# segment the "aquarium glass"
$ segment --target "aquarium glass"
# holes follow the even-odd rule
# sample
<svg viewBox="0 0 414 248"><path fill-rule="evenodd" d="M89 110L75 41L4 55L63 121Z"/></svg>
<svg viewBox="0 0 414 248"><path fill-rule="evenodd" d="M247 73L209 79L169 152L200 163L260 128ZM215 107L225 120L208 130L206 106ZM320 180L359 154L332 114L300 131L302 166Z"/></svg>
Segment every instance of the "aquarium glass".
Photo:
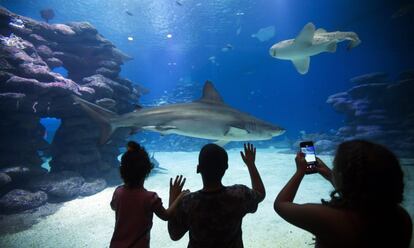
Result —
<svg viewBox="0 0 414 248"><path fill-rule="evenodd" d="M202 188L202 178L197 172L199 150L206 144L215 143L225 148L229 157L229 166L223 178L223 185L243 184L251 187L249 172L240 155L244 142L251 142L257 149L256 164L266 189L266 197L255 213L244 216L242 227L244 247L309 247L315 245L314 235L290 224L279 216L272 207L277 195L296 170L295 157L302 141L313 141L312 151L331 168L338 145L347 140L363 139L384 145L396 154L403 168L405 187L403 206L414 218L414 62L413 58L414 40L414 3L408 0L387 1L325 0L308 1L288 0L0 0L0 247L109 247L115 224L115 214L110 205L114 191L122 182L119 172L120 161L128 141L136 141L147 150L154 168L145 181L145 188L158 194L166 208L168 204L170 178L181 174L187 179L184 188L193 192ZM298 203L321 203L321 199L329 199L333 186L316 172L305 176L294 201ZM152 247L188 247L188 233L178 241L171 241L166 223L154 215L150 243Z"/></svg>

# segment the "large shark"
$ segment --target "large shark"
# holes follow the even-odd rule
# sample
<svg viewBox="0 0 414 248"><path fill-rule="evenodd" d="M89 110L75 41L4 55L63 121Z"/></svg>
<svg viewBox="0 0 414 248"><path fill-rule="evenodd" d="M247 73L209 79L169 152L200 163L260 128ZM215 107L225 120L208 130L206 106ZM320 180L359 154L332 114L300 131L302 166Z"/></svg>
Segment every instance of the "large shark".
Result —
<svg viewBox="0 0 414 248"><path fill-rule="evenodd" d="M284 40L273 45L269 50L270 55L275 58L286 60L291 60L299 73L301 74L305 74L309 71L310 57L324 52L329 52L334 53L337 47L337 43L347 40L349 40L348 48L349 50L359 45L361 41L355 32L342 32L338 31L334 32L328 32L321 28L315 30L315 27L313 23L308 23L303 28L299 34L295 39Z"/></svg>
<svg viewBox="0 0 414 248"><path fill-rule="evenodd" d="M101 143L105 143L109 139L112 132L119 127L129 127L134 131L142 129L157 132L163 134L177 134L192 137L217 140L216 143L223 146L230 141L241 141L266 140L284 133L284 129L237 110L225 104L211 82L207 81L204 85L202 98L194 102L139 109L133 112L120 115L73 95L75 101L99 123L101 127Z"/></svg>

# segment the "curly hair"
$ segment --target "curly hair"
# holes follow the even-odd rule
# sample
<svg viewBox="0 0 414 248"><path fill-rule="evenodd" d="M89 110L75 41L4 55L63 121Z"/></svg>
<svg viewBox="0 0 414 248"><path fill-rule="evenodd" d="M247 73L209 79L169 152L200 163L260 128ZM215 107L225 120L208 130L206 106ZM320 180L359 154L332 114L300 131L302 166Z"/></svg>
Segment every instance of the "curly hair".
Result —
<svg viewBox="0 0 414 248"><path fill-rule="evenodd" d="M361 211L371 211L379 208L384 209L393 208L402 202L404 185L403 180L403 173L397 157L389 150L383 146L370 142L362 140L354 140L341 143L337 150L334 162L333 174L335 189L331 194L331 199L327 201L322 200L323 203L333 207L351 209Z"/></svg>
<svg viewBox="0 0 414 248"><path fill-rule="evenodd" d="M141 147L138 143L131 141L127 143L127 151L123 154L121 158L120 174L126 186L133 187L140 186L145 179L150 173L153 168L153 164L151 162L148 154L145 149L146 148Z"/></svg>

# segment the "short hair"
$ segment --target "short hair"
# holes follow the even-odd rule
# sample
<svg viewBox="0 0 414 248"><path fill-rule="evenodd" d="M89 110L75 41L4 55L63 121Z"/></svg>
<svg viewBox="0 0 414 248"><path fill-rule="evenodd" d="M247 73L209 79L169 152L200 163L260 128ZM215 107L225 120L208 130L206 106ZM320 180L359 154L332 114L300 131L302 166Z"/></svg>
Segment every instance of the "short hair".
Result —
<svg viewBox="0 0 414 248"><path fill-rule="evenodd" d="M223 177L225 172L228 167L228 156L226 151L221 147L215 144L206 144L201 150L199 154L199 169L203 179L209 182L214 182L221 181L222 177Z"/></svg>
<svg viewBox="0 0 414 248"><path fill-rule="evenodd" d="M145 149L137 143L133 141L129 141L127 145L127 151L122 155L121 160L120 173L121 177L126 185L131 187L138 186L150 173L153 168L153 166L151 162L148 154Z"/></svg>

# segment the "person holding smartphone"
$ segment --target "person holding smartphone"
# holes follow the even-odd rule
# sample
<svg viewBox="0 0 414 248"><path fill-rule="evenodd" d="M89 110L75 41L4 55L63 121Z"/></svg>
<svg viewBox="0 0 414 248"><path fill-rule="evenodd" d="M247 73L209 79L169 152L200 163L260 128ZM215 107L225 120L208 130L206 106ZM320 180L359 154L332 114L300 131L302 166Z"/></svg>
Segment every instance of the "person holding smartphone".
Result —
<svg viewBox="0 0 414 248"><path fill-rule="evenodd" d="M298 204L293 202L300 184L308 170L308 163L305 159L303 153L299 152L296 157L296 172L277 196L274 202L274 209L283 219L296 226L310 232L316 236L315 247L334 247L338 248L345 247L361 248L372 247L409 247L412 234L412 221L406 210L400 206L403 199L403 174L398 160L394 154L383 146L362 140L346 141L339 145L334 159L332 171L321 159L316 158L317 163L314 170L331 182L334 187L330 200L326 201L322 200L322 204Z"/></svg>

